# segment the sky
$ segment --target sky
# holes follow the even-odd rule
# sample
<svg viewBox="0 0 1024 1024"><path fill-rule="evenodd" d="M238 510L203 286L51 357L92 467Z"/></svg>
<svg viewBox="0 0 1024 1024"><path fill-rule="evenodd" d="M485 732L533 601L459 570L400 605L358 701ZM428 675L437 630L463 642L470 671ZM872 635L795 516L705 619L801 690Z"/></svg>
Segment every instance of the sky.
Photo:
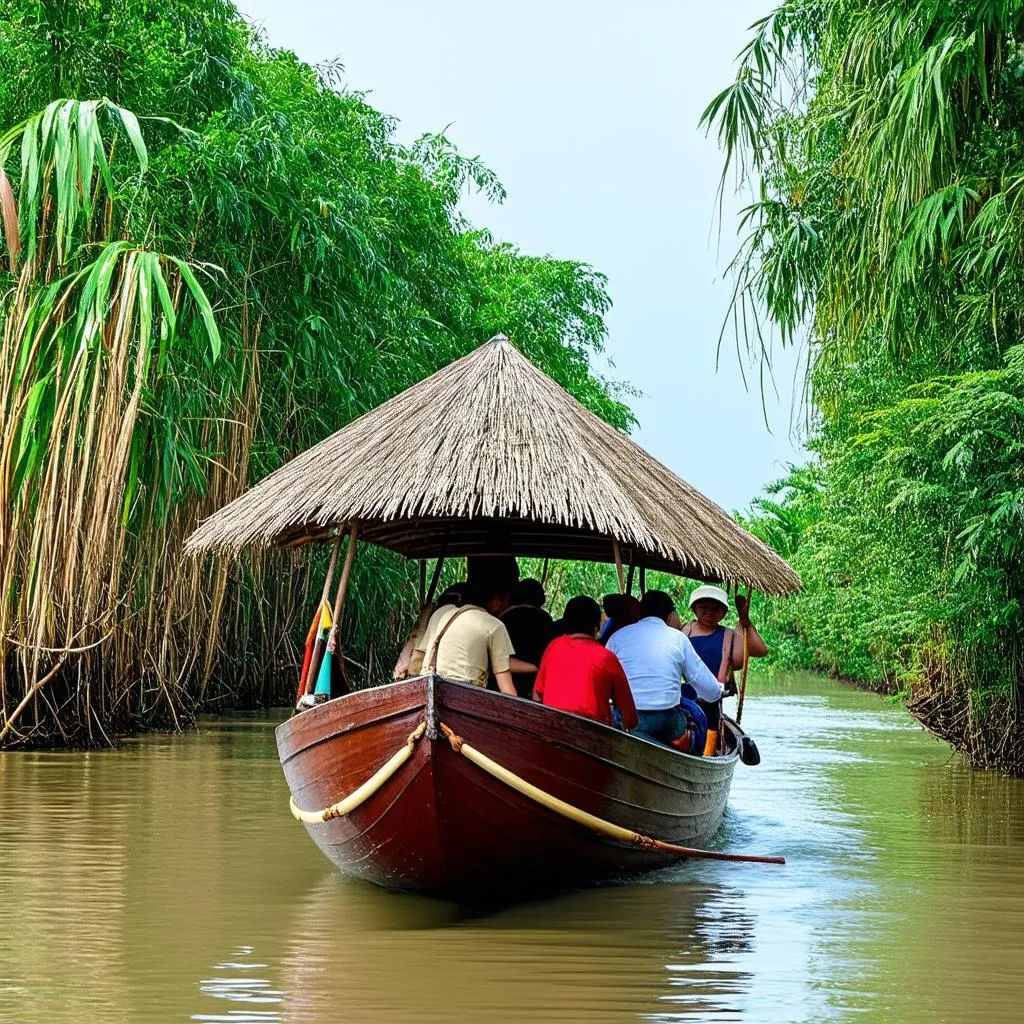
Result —
<svg viewBox="0 0 1024 1024"><path fill-rule="evenodd" d="M371 105L398 118L397 139L408 143L425 131L446 132L466 155L479 155L498 175L509 195L501 207L471 196L462 205L469 219L529 253L587 262L608 276L612 300L606 356L594 359L597 372L628 383L643 393L630 402L640 423L633 437L664 464L728 510L744 508L766 483L783 475L786 463L804 458L789 429L800 413L794 405L795 353L777 353L773 387L765 388L766 424L756 367L745 386L731 333L726 335L716 371L718 339L731 295L725 267L736 246L735 214L747 196L727 190L721 234L716 227L716 193L723 163L717 144L697 127L703 107L734 77L734 58L749 37L748 26L771 9L773 0L630 0L522 0L500 4L483 0L239 0L240 10L264 31L270 44L290 49L310 63L339 58L347 87L367 92Z"/></svg>

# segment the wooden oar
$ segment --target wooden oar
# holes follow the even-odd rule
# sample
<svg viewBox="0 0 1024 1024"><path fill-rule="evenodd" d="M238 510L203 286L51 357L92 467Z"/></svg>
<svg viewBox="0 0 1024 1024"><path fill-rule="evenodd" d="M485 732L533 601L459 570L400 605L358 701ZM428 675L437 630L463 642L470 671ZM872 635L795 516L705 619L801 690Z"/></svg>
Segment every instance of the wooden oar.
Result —
<svg viewBox="0 0 1024 1024"><path fill-rule="evenodd" d="M738 698L737 711L735 720L738 725L741 721L744 703L747 681L749 662L749 642L748 625L743 625L743 655L740 686ZM749 615L749 605L750 593L749 591L747 597L748 603L747 607Z"/></svg>
<svg viewBox="0 0 1024 1024"><path fill-rule="evenodd" d="M608 821L572 805L525 780L467 743L443 722L439 722L440 731L449 741L454 751L461 754L486 772L528 798L568 819L610 838L646 849L659 851L686 858L773 864L785 864L785 858L780 856L733 853L692 848L656 839Z"/></svg>
<svg viewBox="0 0 1024 1024"><path fill-rule="evenodd" d="M781 856L732 853L685 847L659 840L649 838L650 845L657 850L685 858L740 862L774 864L786 864L785 857Z"/></svg>

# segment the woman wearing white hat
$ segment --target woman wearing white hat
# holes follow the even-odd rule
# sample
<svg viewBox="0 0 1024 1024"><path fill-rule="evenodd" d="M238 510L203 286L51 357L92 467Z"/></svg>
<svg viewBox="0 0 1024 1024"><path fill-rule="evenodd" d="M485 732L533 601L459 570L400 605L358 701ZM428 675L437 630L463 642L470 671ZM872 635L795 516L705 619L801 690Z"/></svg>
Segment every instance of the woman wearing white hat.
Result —
<svg viewBox="0 0 1024 1024"><path fill-rule="evenodd" d="M698 656L724 686L732 680L733 670L742 668L744 655L742 630L747 633L747 657L762 657L768 653L766 645L749 619L749 597L737 594L736 603L738 618L738 629L725 628L721 623L729 609L729 599L725 590L717 586L705 585L697 588L690 596L689 605L696 618L682 627L683 631L689 638ZM702 703L708 720L707 753L714 753L719 725L720 705L706 705Z"/></svg>

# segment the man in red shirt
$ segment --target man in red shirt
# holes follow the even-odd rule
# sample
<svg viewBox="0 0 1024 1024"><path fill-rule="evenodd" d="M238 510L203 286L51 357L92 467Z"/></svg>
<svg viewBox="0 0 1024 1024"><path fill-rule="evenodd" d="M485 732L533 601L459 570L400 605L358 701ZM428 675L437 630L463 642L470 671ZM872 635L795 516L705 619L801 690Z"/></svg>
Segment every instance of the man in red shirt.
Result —
<svg viewBox="0 0 1024 1024"><path fill-rule="evenodd" d="M612 724L611 703L617 707L627 730L636 727L638 720L635 706L626 676L617 658L596 640L601 615L599 606L591 597L581 595L570 599L566 606L563 620L565 634L551 641L542 658L533 691L534 699L548 706Z"/></svg>

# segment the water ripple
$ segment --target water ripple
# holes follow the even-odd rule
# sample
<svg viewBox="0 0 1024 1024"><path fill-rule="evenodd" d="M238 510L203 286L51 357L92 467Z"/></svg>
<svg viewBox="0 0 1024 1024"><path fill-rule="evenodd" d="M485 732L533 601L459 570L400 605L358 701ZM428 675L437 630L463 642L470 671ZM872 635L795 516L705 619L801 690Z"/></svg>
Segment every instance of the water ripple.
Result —
<svg viewBox="0 0 1024 1024"><path fill-rule="evenodd" d="M191 1015L191 1020L221 1024L245 1024L249 1022L277 1022L283 1019L278 1010L254 1010L255 1005L271 1004L280 1005L285 994L274 987L269 980L248 976L244 972L266 968L267 964L245 959L253 954L252 947L242 947L234 954L234 959L216 964L214 970L227 972L219 977L203 979L199 982L200 993L215 999L247 1004L245 1009L229 1009L222 1013L196 1013Z"/></svg>
<svg viewBox="0 0 1024 1024"><path fill-rule="evenodd" d="M203 723L198 733L129 740L117 752L0 754L0 895L9 912L0 917L0 1021L12 1024L164 1024L169 1021L321 1023L343 1018L360 1024L575 1022L614 1024L625 1021L795 1024L873 1019L911 1024L976 1020L1015 1021L1024 1002L1024 782L968 770L906 716L874 696L820 680L783 679L748 692L744 723L761 748L761 766L739 766L717 849L786 854L786 867L691 862L629 882L606 885L484 915L432 900L385 893L339 876L292 821L273 739L274 714Z"/></svg>

